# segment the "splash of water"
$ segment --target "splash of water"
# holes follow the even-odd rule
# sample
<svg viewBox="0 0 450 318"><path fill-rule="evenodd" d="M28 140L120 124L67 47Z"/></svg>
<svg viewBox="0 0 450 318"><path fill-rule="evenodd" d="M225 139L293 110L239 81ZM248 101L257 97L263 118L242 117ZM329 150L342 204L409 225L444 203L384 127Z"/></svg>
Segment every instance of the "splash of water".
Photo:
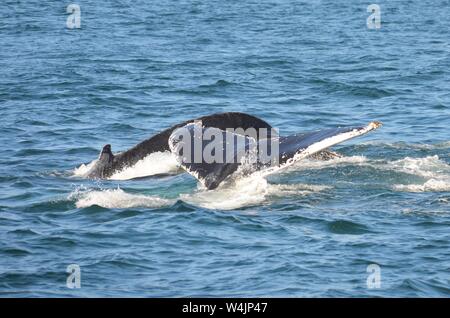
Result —
<svg viewBox="0 0 450 318"><path fill-rule="evenodd" d="M193 205L211 209L229 210L269 203L271 198L277 197L300 196L304 196L331 188L327 186L300 184L287 185L285 184L271 184L260 173L255 173L248 176L231 179L216 189L207 191L202 189L192 194L181 194L180 199Z"/></svg>
<svg viewBox="0 0 450 318"><path fill-rule="evenodd" d="M134 165L130 167L126 167L122 170L112 175L109 179L112 180L128 180L136 178L150 176L160 174L172 174L176 173L179 169L176 159L170 152L156 152L150 154L138 162Z"/></svg>
<svg viewBox="0 0 450 318"><path fill-rule="evenodd" d="M169 152L155 152L138 161L135 165L125 167L120 171L118 171L108 178L110 180L128 180L136 178L145 177L160 174L174 174L179 171L179 167L174 156ZM73 170L73 175L77 177L85 178L97 162L97 159L88 164L83 164Z"/></svg>
<svg viewBox="0 0 450 318"><path fill-rule="evenodd" d="M391 162L386 165L388 169L390 169L418 176L423 178L424 182L420 184L395 184L392 186L394 190L400 191L415 192L442 191L450 191L450 166L436 155L434 156L429 156L422 158L413 158L407 157L403 159Z"/></svg>
<svg viewBox="0 0 450 318"><path fill-rule="evenodd" d="M363 156L352 156L350 157L342 157L324 161L309 159L296 160L283 166L270 168L260 171L249 172L248 164L244 163L237 172L228 178L217 189L207 190L200 185L198 189L192 193L179 194L179 199L191 204L209 209L231 210L256 205L267 204L278 197L303 196L333 188L329 186L300 184L287 185L283 184L271 184L265 179L270 174L282 174L296 171L327 168L345 165L356 166L368 166L378 169L405 173L423 178L423 183L410 184L406 183L389 185L394 191L420 192L433 191L450 191L450 165L436 156L417 158L406 157L396 161L370 160ZM76 191L70 196L76 200L76 206L80 208L96 205L107 208L158 207L174 204L176 200L170 200L155 196L127 193L120 189L108 190L90 190ZM176 160L169 152L151 154L132 167L128 167L112 176L111 179L120 180L125 180L148 175L173 172L178 168ZM74 175L84 175L95 163L95 161L87 165L83 165L74 170Z"/></svg>
<svg viewBox="0 0 450 318"><path fill-rule="evenodd" d="M138 194L133 194L127 193L118 187L117 189L93 190L81 191L77 190L69 196L72 199L76 199L76 208L83 208L97 205L106 208L129 208L142 207L155 208L173 205L174 201L154 196L150 196Z"/></svg>
<svg viewBox="0 0 450 318"><path fill-rule="evenodd" d="M73 176L78 177L85 178L89 172L95 165L98 161L98 159L96 159L91 162L87 164L83 164L73 170Z"/></svg>

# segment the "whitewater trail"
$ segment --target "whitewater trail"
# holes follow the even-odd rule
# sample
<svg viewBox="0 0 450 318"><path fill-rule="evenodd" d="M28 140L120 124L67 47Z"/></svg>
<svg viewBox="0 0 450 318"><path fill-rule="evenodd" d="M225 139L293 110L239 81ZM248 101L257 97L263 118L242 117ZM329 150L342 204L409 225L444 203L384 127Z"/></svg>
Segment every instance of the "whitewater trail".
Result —
<svg viewBox="0 0 450 318"><path fill-rule="evenodd" d="M76 208L83 208L95 205L107 208L119 208L121 209L142 207L155 208L173 205L174 201L168 199L164 199L156 196L151 196L139 194L134 194L128 193L119 188L115 189L93 190L81 191L77 190L71 194L71 198L76 199Z"/></svg>
<svg viewBox="0 0 450 318"><path fill-rule="evenodd" d="M180 200L193 205L209 209L229 210L268 203L269 198L293 196L294 195L306 195L327 189L332 187L325 186L302 184L285 185L279 184L271 184L264 179L257 176L239 179L231 184L230 183L213 190L205 190L201 188L189 194L180 193L177 199L168 199L153 195L148 195L128 193L118 187L115 189L83 189L79 188L73 191L69 196L68 200L75 200L75 204L77 208L84 208L95 205L107 208L154 208L170 206Z"/></svg>
<svg viewBox="0 0 450 318"><path fill-rule="evenodd" d="M415 192L439 192L450 191L450 165L445 162L436 155L434 156L428 156L424 158L414 158L406 157L406 158L388 163L387 167L393 170L400 171L409 174L418 176L424 179L423 183L405 184L394 184L393 189L398 191Z"/></svg>
<svg viewBox="0 0 450 318"><path fill-rule="evenodd" d="M255 205L270 204L272 200L282 197L295 196L305 196L313 193L332 189L334 185L284 184L273 184L267 181L266 176L274 174L288 174L295 171L316 170L343 166L368 167L392 173L400 173L417 177L423 181L411 183L405 176L398 183L385 185L393 191L408 192L441 192L450 191L450 165L436 155L419 158L406 157L402 159L392 161L378 160L371 160L363 156L353 156L337 158L326 161L321 161L310 159L303 159L289 164L283 167L270 168L266 170L258 171L251 174L237 173L227 180L215 190L207 190L200 186L191 193L180 193L176 199L168 199L153 195L128 193L121 189L77 189L69 195L69 200L75 200L76 207L81 208L97 205L107 208L124 208L143 207L154 208L173 205L176 201L181 200L190 204L209 209L231 210ZM175 157L167 152L151 154L132 167L128 167L113 175L109 180L125 180L159 174L171 173L175 174L179 169ZM83 177L96 162L78 167L73 172L74 176Z"/></svg>
<svg viewBox="0 0 450 318"><path fill-rule="evenodd" d="M276 197L300 196L304 196L331 188L327 186L300 184L287 185L283 184L270 184L263 176L256 174L232 180L228 183L213 190L206 191L200 190L191 194L181 194L180 199L193 205L209 209L229 210L268 203Z"/></svg>
<svg viewBox="0 0 450 318"><path fill-rule="evenodd" d="M393 190L407 192L437 192L450 191L450 166L436 155L419 158L406 157L402 159L393 161L377 160L370 160L363 156L342 157L326 161L320 161L308 159L296 162L286 169L280 172L284 174L296 171L327 168L341 166L352 166L359 167L363 166L370 167L380 170L386 171L390 171L394 173L403 173L423 179L423 183L408 183L406 179L404 183L395 184L389 185Z"/></svg>

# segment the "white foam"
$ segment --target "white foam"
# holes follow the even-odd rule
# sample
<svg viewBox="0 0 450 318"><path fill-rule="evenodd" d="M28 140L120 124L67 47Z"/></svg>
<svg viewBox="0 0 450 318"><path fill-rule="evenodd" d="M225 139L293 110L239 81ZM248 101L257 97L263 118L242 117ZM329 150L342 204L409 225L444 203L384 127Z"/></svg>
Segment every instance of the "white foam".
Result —
<svg viewBox="0 0 450 318"><path fill-rule="evenodd" d="M181 194L180 198L184 201L191 204L209 209L213 209L228 210L240 208L247 206L260 205L265 199L266 185L267 181L263 179L257 181L247 182L242 182L238 185L229 187L221 186L213 190L205 191L207 190L200 190L192 194Z"/></svg>
<svg viewBox="0 0 450 318"><path fill-rule="evenodd" d="M398 191L413 192L441 192L450 191L450 179L446 180L430 179L425 182L426 183L420 184L411 184L407 185L401 184L394 185L393 188Z"/></svg>
<svg viewBox="0 0 450 318"><path fill-rule="evenodd" d="M169 174L176 173L179 169L175 156L168 152L155 152L138 161L135 165L123 168L122 170L115 173L108 179L113 180L127 180L159 174ZM97 159L88 164L84 164L73 170L73 176L85 178L93 166L97 163L98 159Z"/></svg>
<svg viewBox="0 0 450 318"><path fill-rule="evenodd" d="M339 157L327 160L321 160L306 158L305 159L296 161L291 167L288 167L287 171L294 170L304 170L319 169L338 166L353 165L361 165L365 164L370 165L370 163L365 156L351 156L347 157Z"/></svg>
<svg viewBox="0 0 450 318"><path fill-rule="evenodd" d="M450 166L445 162L439 159L437 155L433 156L429 156L422 158L416 158L406 157L406 158L388 163L387 167L397 171L401 171L407 173L424 177L428 177L435 178L447 173L450 173Z"/></svg>
<svg viewBox="0 0 450 318"><path fill-rule="evenodd" d="M116 189L98 190L89 190L85 192L78 190L74 191L69 197L69 199L76 199L76 208L83 208L97 205L106 208L128 208L143 207L154 208L172 205L174 201L157 197L158 196L149 196L137 194L132 194L124 192L121 188Z"/></svg>
<svg viewBox="0 0 450 318"><path fill-rule="evenodd" d="M271 173L287 173L292 171L296 171L326 168L341 165L349 165L370 166L377 169L394 171L408 174L423 178L423 183L405 184L397 184L391 185L391 188L397 191L416 192L441 191L450 191L450 166L436 155L419 158L406 157L399 160L388 162L381 160L369 160L363 156L342 157L324 161L305 158L299 160L294 157L294 163L278 169L274 169Z"/></svg>
<svg viewBox="0 0 450 318"><path fill-rule="evenodd" d="M275 167L261 171L257 171L249 175L244 173L245 165L241 166L239 170L222 183L217 189L207 190L201 187L193 193L179 194L179 199L196 206L210 209L229 210L269 203L278 197L305 196L331 188L330 186L299 184L271 184L265 179L268 174L289 172L293 170L304 170L317 169L345 165L369 166L378 169L406 173L423 179L423 182L417 182L417 177L414 184L409 183L389 185L395 191L418 192L443 192L450 191L450 165L437 156L429 156L421 158L407 157L396 161L370 160L363 156L350 156L323 161L306 158L301 158L286 166ZM128 193L120 189L106 190L83 190L75 190L70 196L76 200L76 207L81 208L96 205L108 208L123 208L144 207L153 208L169 206L175 203L176 199L170 200L155 196ZM124 180L160 173L170 173L178 169L175 157L168 152L151 154L132 167L127 168L111 177L111 179ZM87 165L83 165L74 170L74 175L85 175L96 161Z"/></svg>
<svg viewBox="0 0 450 318"><path fill-rule="evenodd" d="M283 197L305 195L331 188L326 186L301 184L271 184L260 174L257 172L252 175L229 180L216 189L212 190L207 190L201 187L191 194L179 194L179 199L196 206L210 209L229 210L266 203L273 197ZM100 206L106 208L117 208L121 209L130 208L155 208L173 205L177 199L167 199L155 196L128 193L119 188L115 189L92 190L83 186L74 190L68 197L69 200L74 200L77 208L84 208L92 206Z"/></svg>
<svg viewBox="0 0 450 318"><path fill-rule="evenodd" d="M411 150L409 149L428 150L441 149L445 149L450 147L450 141L446 141L433 144L419 143L392 142L376 141L364 141L366 142L361 142L360 145L372 146L377 147L387 147L395 149L406 149Z"/></svg>
<svg viewBox="0 0 450 318"><path fill-rule="evenodd" d="M450 191L450 166L436 155L434 156L429 156L422 158L415 158L407 157L403 159L391 162L385 166L390 169L418 176L423 178L425 182L418 184L394 184L392 189L399 191L416 192L439 191Z"/></svg>
<svg viewBox="0 0 450 318"><path fill-rule="evenodd" d="M98 159L96 159L91 162L92 163L87 164L83 164L80 166L74 169L73 174L74 176L78 177L82 177L82 178L86 177L89 172L96 163L97 163Z"/></svg>
<svg viewBox="0 0 450 318"><path fill-rule="evenodd" d="M442 198L438 199L438 202L443 203L450 203L449 198Z"/></svg>
<svg viewBox="0 0 450 318"><path fill-rule="evenodd" d="M450 148L450 141L446 141L446 142L439 143L438 146L442 148Z"/></svg>
<svg viewBox="0 0 450 318"><path fill-rule="evenodd" d="M179 170L179 166L176 160L176 157L169 152L156 152L150 154L138 162L134 165L130 167L126 167L121 171L115 173L108 179L113 180L127 180L142 177L150 176L158 174L175 173Z"/></svg>
<svg viewBox="0 0 450 318"><path fill-rule="evenodd" d="M326 186L314 185L296 184L290 185L270 184L261 173L256 172L250 176L234 178L222 184L217 188L209 191L202 189L192 194L183 194L179 196L182 200L191 204L209 209L231 210L249 206L259 205L268 202L271 197L284 197L296 195L305 195L331 188Z"/></svg>

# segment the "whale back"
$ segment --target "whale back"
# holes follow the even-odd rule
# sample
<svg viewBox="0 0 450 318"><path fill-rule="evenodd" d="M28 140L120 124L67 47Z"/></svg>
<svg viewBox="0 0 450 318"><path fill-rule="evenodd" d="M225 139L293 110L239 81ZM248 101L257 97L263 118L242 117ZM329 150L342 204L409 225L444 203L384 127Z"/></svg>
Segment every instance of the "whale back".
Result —
<svg viewBox="0 0 450 318"><path fill-rule="evenodd" d="M269 132L272 128L267 122L254 116L238 112L228 112L224 113L218 113L201 117L183 122L166 129L155 135L145 140L126 151L118 153L113 156L110 145L105 145L97 162L88 174L88 178L107 178L126 167L135 165L138 161L143 159L151 153L170 151L168 140L173 131L195 121L201 121L204 127L215 127L222 130L242 128L244 131L250 128L254 128L259 137L259 129L264 128Z"/></svg>
<svg viewBox="0 0 450 318"><path fill-rule="evenodd" d="M138 144L127 151L115 155L114 161L111 171L117 171L122 169L127 166L132 166L150 154L156 152L169 152L170 149L168 141L171 134L177 129L185 126L196 121L201 121L204 127L214 127L222 130L242 128L244 131L250 128L254 128L259 139L259 130L263 128L270 132L272 127L265 121L254 116L243 113L235 112L227 112L225 113L219 113L192 119L170 127Z"/></svg>

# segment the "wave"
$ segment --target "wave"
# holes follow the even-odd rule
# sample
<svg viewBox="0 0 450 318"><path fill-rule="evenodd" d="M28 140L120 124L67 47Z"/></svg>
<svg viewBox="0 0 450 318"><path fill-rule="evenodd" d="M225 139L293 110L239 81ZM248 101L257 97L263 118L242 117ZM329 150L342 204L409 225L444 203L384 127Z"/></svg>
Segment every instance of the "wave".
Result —
<svg viewBox="0 0 450 318"><path fill-rule="evenodd" d="M93 206L99 206L105 208L115 208L119 209L134 208L157 208L170 206L174 204L179 200L198 207L215 210L230 210L269 203L271 198L280 197L297 196L301 195L304 196L331 188L327 186L300 184L286 185L288 184L271 184L263 178L256 179L252 178L237 179L232 185L228 185L212 190L199 189L193 193L189 194L180 194L178 198L174 199L167 199L158 196L128 193L119 188L115 189L101 189L97 190L89 189L77 189L68 196L68 200L74 200L77 208L85 208Z"/></svg>
<svg viewBox="0 0 450 318"><path fill-rule="evenodd" d="M437 150L446 149L450 148L450 141L447 141L430 144L424 143L417 143L395 142L391 142L371 141L367 141L358 144L357 147L361 147L370 146L388 148L406 150L416 149L419 150Z"/></svg>
<svg viewBox="0 0 450 318"><path fill-rule="evenodd" d="M390 161L369 159L364 156L356 156L342 157L324 161L309 159L304 159L283 167L278 167L246 174L244 167L223 182L217 189L207 190L199 184L198 188L191 193L180 193L176 199L167 199L162 197L128 193L119 188L102 190L77 190L70 195L70 199L75 199L77 208L82 208L95 205L107 208L128 208L139 207L156 208L173 205L180 200L192 205L208 209L230 210L270 203L280 197L284 198L292 196L305 196L332 188L332 186L326 185L294 184L274 184L269 182L266 177L272 174L284 174L296 171L316 169L315 170L346 166L369 167L381 171L387 171L391 173L400 173L398 182L385 185L392 190L403 192L441 192L450 191L450 165L435 155L421 158L406 157L399 160ZM169 152L151 154L132 167L128 167L114 175L109 179L118 180L126 180L156 174L174 172L179 169L175 159ZM73 171L75 175L84 175L95 162L86 165L82 165ZM404 174L416 177L411 179Z"/></svg>
<svg viewBox="0 0 450 318"><path fill-rule="evenodd" d="M364 156L350 156L346 157L340 157L322 161L308 158L294 162L290 167L287 167L286 171L288 172L292 170L296 170L297 171L301 170L320 169L339 166L356 165L369 165L371 161Z"/></svg>
<svg viewBox="0 0 450 318"><path fill-rule="evenodd" d="M229 210L258 205L265 203L270 203L270 199L276 197L301 196L305 196L312 193L322 191L332 187L318 185L298 184L271 184L260 174L256 173L247 177L232 179L217 188L213 190L206 191L202 189L192 194L181 194L180 199L190 204L209 209Z"/></svg>
<svg viewBox="0 0 450 318"><path fill-rule="evenodd" d="M403 184L399 184L393 185L393 189L398 191L411 192L443 192L450 191L450 179L446 180L430 179L425 182L426 183L420 184L409 184L407 185ZM441 201L444 202L448 202L446 201Z"/></svg>
<svg viewBox="0 0 450 318"><path fill-rule="evenodd" d="M423 179L423 183L408 183L394 184L390 186L394 191L415 192L437 192L450 191L450 165L445 162L436 155L419 158L406 157L402 159L393 161L377 160L371 160L363 156L358 156L344 157L323 161L308 159L298 161L287 167L275 172L286 173L294 171L298 171L316 169L322 169L340 166L365 166L374 168L380 170L389 171L399 173L399 172L418 177Z"/></svg>
<svg viewBox="0 0 450 318"><path fill-rule="evenodd" d="M423 158L416 158L406 157L402 159L386 163L386 167L393 170L415 175L426 178L438 178L447 176L447 173L450 173L450 166L436 155L432 156L428 156Z"/></svg>
<svg viewBox="0 0 450 318"><path fill-rule="evenodd" d="M396 191L415 192L437 192L450 191L450 166L436 155L434 156L429 156L422 158L413 158L407 157L403 159L391 162L386 165L388 169L390 169L417 176L424 179L422 183L404 184L395 184L391 187Z"/></svg>
<svg viewBox="0 0 450 318"><path fill-rule="evenodd" d="M106 208L118 208L122 209L127 208L145 207L150 208L156 208L173 205L175 202L172 200L165 199L155 196L150 196L138 194L131 194L126 192L119 188L115 189L81 191L77 190L69 196L69 199L76 199L76 208L86 208L94 205Z"/></svg>

